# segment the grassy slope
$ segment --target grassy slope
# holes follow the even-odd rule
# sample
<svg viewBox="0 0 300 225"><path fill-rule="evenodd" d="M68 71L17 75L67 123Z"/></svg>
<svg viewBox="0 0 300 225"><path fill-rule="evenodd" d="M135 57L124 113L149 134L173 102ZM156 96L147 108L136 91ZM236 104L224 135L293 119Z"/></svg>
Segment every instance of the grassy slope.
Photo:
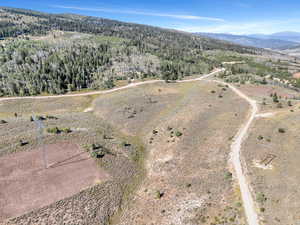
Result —
<svg viewBox="0 0 300 225"><path fill-rule="evenodd" d="M239 194L230 181L225 179L226 172L228 172L227 163L229 151L230 138L234 135L247 110L247 104L233 94L229 90L225 91L213 83L188 83L186 84L157 84L102 96L95 100L95 113L103 119L109 118L112 124L126 133L137 135L147 143L146 150L149 154L146 161L147 177L136 193L132 204L128 205L119 219L119 224L142 224L151 221L160 224L166 223L171 221L177 224L184 224L188 221L207 223L213 222L217 223L223 221L229 223L233 220L238 224L243 224L243 214L239 205ZM156 191L163 191L164 195L161 200L156 197ZM195 207L193 213L188 214L184 207ZM176 137L176 131L183 132L182 136ZM204 199L203 207L196 205ZM149 97L156 103L148 103ZM218 98L219 93L223 93L223 98ZM168 126L175 132L171 135ZM215 89L216 93L212 95L211 91ZM224 199L223 203L219 204L220 199ZM152 134L155 129L158 134ZM136 112L132 118L132 111Z"/></svg>
<svg viewBox="0 0 300 225"><path fill-rule="evenodd" d="M281 112L270 118L264 118L258 119L252 129L249 137L246 141L244 145L243 155L247 163L248 173L250 179L253 184L254 196L256 196L260 212L265 221L265 224L293 224L299 220L299 182L299 153L298 148L299 144L299 133L300 129L299 124L300 115L299 104L293 108L294 112L287 111ZM268 166L267 169L257 168L254 163L259 163L270 154L277 156ZM286 132L282 133L277 132L279 128L284 128ZM258 140L258 136L262 136L263 140Z"/></svg>

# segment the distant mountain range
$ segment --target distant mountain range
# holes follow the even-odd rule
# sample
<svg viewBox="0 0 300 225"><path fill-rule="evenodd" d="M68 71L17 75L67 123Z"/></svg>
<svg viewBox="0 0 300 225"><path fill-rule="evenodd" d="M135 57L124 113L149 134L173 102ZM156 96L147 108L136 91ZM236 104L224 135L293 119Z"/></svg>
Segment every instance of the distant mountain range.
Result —
<svg viewBox="0 0 300 225"><path fill-rule="evenodd" d="M300 32L295 32L285 31L287 32L282 32L274 33L269 35L261 34L254 34L249 35L247 36L257 38L264 39L277 39L287 41L297 42L300 43Z"/></svg>
<svg viewBox="0 0 300 225"><path fill-rule="evenodd" d="M195 33L199 35L217 39L227 41L238 44L242 45L255 47L262 48L275 49L279 50L288 49L299 48L300 46L300 33L296 32L281 32L272 34L268 35L262 34L238 35L219 33Z"/></svg>

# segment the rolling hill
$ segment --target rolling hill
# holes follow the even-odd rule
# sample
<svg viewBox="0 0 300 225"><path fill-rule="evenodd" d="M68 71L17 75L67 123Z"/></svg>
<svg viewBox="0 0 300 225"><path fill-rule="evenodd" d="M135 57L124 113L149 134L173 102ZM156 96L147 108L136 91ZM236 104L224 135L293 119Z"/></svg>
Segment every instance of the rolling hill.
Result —
<svg viewBox="0 0 300 225"><path fill-rule="evenodd" d="M0 49L0 78L1 82L0 95L35 95L43 93L60 94L70 91L76 91L84 89L112 88L117 80L138 79L157 77L169 80L176 80L188 75L206 73L221 63L217 58L205 55L204 52L215 50L252 54L260 54L262 50L250 47L246 47L205 37L201 37L188 33L144 25L123 22L100 18L70 14L50 14L28 10L0 7L0 37L2 41Z"/></svg>

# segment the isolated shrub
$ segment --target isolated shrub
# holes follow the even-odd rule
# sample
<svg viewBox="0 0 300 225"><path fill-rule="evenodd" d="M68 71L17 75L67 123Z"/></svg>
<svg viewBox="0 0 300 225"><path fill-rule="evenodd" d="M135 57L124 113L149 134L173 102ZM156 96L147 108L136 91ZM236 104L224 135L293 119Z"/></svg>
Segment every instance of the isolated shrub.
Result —
<svg viewBox="0 0 300 225"><path fill-rule="evenodd" d="M161 199L164 195L164 192L157 190L155 193L155 195L157 199Z"/></svg>
<svg viewBox="0 0 300 225"><path fill-rule="evenodd" d="M273 101L274 103L278 103L279 102L278 98L277 93L275 93L272 95Z"/></svg>
<svg viewBox="0 0 300 225"><path fill-rule="evenodd" d="M257 139L259 140L263 140L265 138L261 135L259 135Z"/></svg>
<svg viewBox="0 0 300 225"><path fill-rule="evenodd" d="M90 154L92 158L97 158L98 155L97 152L92 151Z"/></svg>
<svg viewBox="0 0 300 225"><path fill-rule="evenodd" d="M173 128L169 126L167 128L168 131L171 131Z"/></svg>
<svg viewBox="0 0 300 225"><path fill-rule="evenodd" d="M97 143L93 143L90 147L89 150L90 148L90 154L92 158L103 158L107 152L105 148L101 145Z"/></svg>
<svg viewBox="0 0 300 225"><path fill-rule="evenodd" d="M260 212L265 212L265 208L261 207L263 208L260 208Z"/></svg>
<svg viewBox="0 0 300 225"><path fill-rule="evenodd" d="M238 208L242 207L242 203L241 202L237 202L236 205L236 207L240 207Z"/></svg>
<svg viewBox="0 0 300 225"><path fill-rule="evenodd" d="M46 119L52 119L57 120L58 118L54 116L48 115L46 115Z"/></svg>
<svg viewBox="0 0 300 225"><path fill-rule="evenodd" d="M289 99L288 104L289 107L293 106L291 101Z"/></svg>
<svg viewBox="0 0 300 225"><path fill-rule="evenodd" d="M106 152L102 149L98 149L98 150L91 151L91 153L90 153L92 158L103 158L105 156Z"/></svg>
<svg viewBox="0 0 300 225"><path fill-rule="evenodd" d="M230 222L234 222L235 221L235 217L231 217L229 220Z"/></svg>
<svg viewBox="0 0 300 225"><path fill-rule="evenodd" d="M35 119L38 120L42 121L47 120L47 117L41 116L37 115L39 116L34 117L37 118ZM30 116L30 121L33 122L34 120L34 118L33 116Z"/></svg>
<svg viewBox="0 0 300 225"><path fill-rule="evenodd" d="M70 133L73 131L69 128L62 128L55 127L51 128L47 128L47 132L50 133L57 134L64 133L68 134L66 133Z"/></svg>
<svg viewBox="0 0 300 225"><path fill-rule="evenodd" d="M47 128L47 132L49 133L58 134L61 132L58 127L54 127L52 128Z"/></svg>
<svg viewBox="0 0 300 225"><path fill-rule="evenodd" d="M176 131L175 133L176 137L179 137L183 135L183 133L179 131Z"/></svg>
<svg viewBox="0 0 300 225"><path fill-rule="evenodd" d="M277 108L283 108L282 103L278 103L277 106Z"/></svg>
<svg viewBox="0 0 300 225"><path fill-rule="evenodd" d="M8 121L2 120L0 120L0 124L6 124L7 122Z"/></svg>
<svg viewBox="0 0 300 225"><path fill-rule="evenodd" d="M96 150L102 148L102 146L100 144L94 143L90 146L91 151Z"/></svg>
<svg viewBox="0 0 300 225"><path fill-rule="evenodd" d="M21 140L19 142L21 147L27 145L29 142Z"/></svg>
<svg viewBox="0 0 300 225"><path fill-rule="evenodd" d="M73 131L69 128L63 128L62 127L61 132L66 133L71 133Z"/></svg>
<svg viewBox="0 0 300 225"><path fill-rule="evenodd" d="M286 132L284 128L279 128L278 131L280 133L285 133Z"/></svg>
<svg viewBox="0 0 300 225"><path fill-rule="evenodd" d="M232 173L228 171L226 171L224 176L226 180L228 180L232 179Z"/></svg>
<svg viewBox="0 0 300 225"><path fill-rule="evenodd" d="M189 188L193 185L189 183L189 184L186 185L187 188Z"/></svg>
<svg viewBox="0 0 300 225"><path fill-rule="evenodd" d="M131 144L125 141L122 141L121 146L126 147L132 146L131 145ZM153 139L152 138L152 140L153 140Z"/></svg>
<svg viewBox="0 0 300 225"><path fill-rule="evenodd" d="M263 85L269 84L268 83L264 77L263 80L261 82L262 86Z"/></svg>
<svg viewBox="0 0 300 225"><path fill-rule="evenodd" d="M43 116L36 116L37 120L41 120L42 121L47 119Z"/></svg>
<svg viewBox="0 0 300 225"><path fill-rule="evenodd" d="M264 203L267 199L265 195L261 192L259 192L256 197L257 201L260 203Z"/></svg>

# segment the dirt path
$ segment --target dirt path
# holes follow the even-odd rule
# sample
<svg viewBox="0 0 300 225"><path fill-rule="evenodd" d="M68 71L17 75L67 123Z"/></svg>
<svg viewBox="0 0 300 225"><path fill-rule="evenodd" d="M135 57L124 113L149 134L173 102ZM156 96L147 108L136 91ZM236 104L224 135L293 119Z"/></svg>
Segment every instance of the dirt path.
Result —
<svg viewBox="0 0 300 225"><path fill-rule="evenodd" d="M146 84L151 84L160 82L164 82L164 80L148 80L150 81L145 81L134 83L129 84L125 86L102 91L95 91L83 93L73 94L56 95L48 96L35 96L15 97L10 97L0 98L0 102L3 101L15 100L28 99L44 99L57 98L72 97L87 96L101 94L105 94L115 92L117 91L135 87L138 86ZM213 72L206 75L204 75L198 78L186 80L177 81L177 83L179 83L195 81L201 80L213 75L224 70L223 68L219 69L218 69Z"/></svg>
<svg viewBox="0 0 300 225"><path fill-rule="evenodd" d="M248 134L249 128L256 116L258 111L258 108L255 100L253 100L247 96L235 87L231 85L224 82L218 81L214 81L222 84L227 85L238 95L242 98L246 100L251 106L251 112L250 116L247 121L240 129L236 135L233 142L231 146L231 160L233 164L239 184L241 192L243 203L244 208L248 223L248 225L259 225L259 221L254 201L252 197L250 189L242 168L242 165L240 157L241 147L243 141Z"/></svg>

